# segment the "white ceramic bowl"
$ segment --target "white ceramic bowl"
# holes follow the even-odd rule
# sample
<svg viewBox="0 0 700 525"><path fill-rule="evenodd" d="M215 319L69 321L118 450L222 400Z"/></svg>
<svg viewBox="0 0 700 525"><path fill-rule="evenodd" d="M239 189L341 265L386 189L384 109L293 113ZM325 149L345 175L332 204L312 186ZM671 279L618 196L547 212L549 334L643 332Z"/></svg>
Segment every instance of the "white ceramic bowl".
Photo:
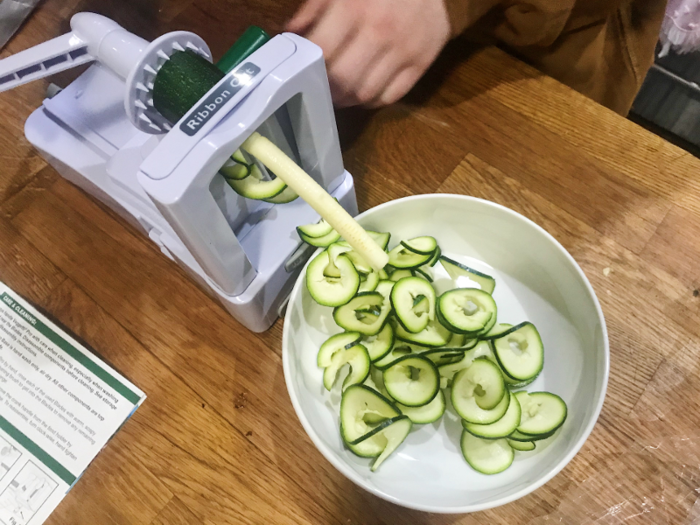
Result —
<svg viewBox="0 0 700 525"><path fill-rule="evenodd" d="M545 346L545 364L543 372L527 390L555 392L568 404L568 418L558 434L530 453L517 453L513 465L503 473L491 476L479 474L470 468L459 451L460 423L450 406L439 423L421 426L417 425L399 449L373 474L369 468L370 460L357 457L344 447L339 432L338 410L340 397L338 389L329 394L322 385L322 371L316 367L316 355L319 347L330 335L341 331L332 320L330 308L319 306L310 298L302 274L292 292L285 320L283 340L283 360L285 379L294 408L304 428L320 452L345 476L371 493L402 506L424 511L443 513L466 513L499 506L527 495L555 476L578 452L594 427L604 400L609 370L609 349L604 317L594 292L580 267L554 238L530 220L500 205L471 197L452 195L423 195L392 201L361 214L357 220L367 229L392 232L391 248L399 240L424 235L434 235L445 252L494 276L497 282L494 294L499 310L499 322L517 323L527 319L537 325Z"/></svg>

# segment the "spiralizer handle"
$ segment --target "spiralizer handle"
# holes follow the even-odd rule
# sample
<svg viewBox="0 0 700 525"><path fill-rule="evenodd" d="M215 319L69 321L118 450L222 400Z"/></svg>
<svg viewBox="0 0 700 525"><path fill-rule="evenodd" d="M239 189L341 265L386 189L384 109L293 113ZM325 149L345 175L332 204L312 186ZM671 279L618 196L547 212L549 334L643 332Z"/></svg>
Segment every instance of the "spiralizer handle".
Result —
<svg viewBox="0 0 700 525"><path fill-rule="evenodd" d="M91 61L98 60L122 78L126 79L132 69L138 62L148 45L147 41L127 31L110 19L93 13L77 13L71 20L72 32L56 38L16 54L0 61L0 93L18 86Z"/></svg>
<svg viewBox="0 0 700 525"><path fill-rule="evenodd" d="M6 91L21 85L94 60L95 58L88 53L87 43L73 33L68 33L11 56L0 61L0 92Z"/></svg>

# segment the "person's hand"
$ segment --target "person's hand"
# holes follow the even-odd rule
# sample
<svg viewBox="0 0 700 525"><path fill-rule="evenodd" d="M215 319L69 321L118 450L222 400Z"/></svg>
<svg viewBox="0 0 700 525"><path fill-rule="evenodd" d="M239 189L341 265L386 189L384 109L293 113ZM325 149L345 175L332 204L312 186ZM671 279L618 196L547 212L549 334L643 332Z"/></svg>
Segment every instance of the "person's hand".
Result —
<svg viewBox="0 0 700 525"><path fill-rule="evenodd" d="M321 47L326 61L334 102L340 107L360 104L375 107L390 104L402 98L413 86L435 59L450 37L450 24L443 0L307 0L287 25L287 30L304 36Z"/></svg>

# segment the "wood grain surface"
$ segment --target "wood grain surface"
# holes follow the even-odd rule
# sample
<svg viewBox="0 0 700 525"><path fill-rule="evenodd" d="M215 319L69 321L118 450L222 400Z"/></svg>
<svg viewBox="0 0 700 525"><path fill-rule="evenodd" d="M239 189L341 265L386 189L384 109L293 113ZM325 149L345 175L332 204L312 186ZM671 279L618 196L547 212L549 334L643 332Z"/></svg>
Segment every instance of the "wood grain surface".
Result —
<svg viewBox="0 0 700 525"><path fill-rule="evenodd" d="M235 322L147 240L104 207L64 180L35 153L23 136L23 121L41 103L47 82L37 82L0 96L0 279L62 323L148 394L148 400L99 456L49 520L50 524L178 525L183 524L586 524L639 523L700 524L700 161L494 48L476 49L458 40L448 47L426 77L404 101L379 111L345 110L337 115L346 166L355 177L360 210L406 195L440 192L474 195L506 205L539 223L559 240L583 267L602 303L610 331L611 373L608 395L599 423L579 455L553 480L529 496L500 508L471 515L443 516L408 511L369 495L345 479L317 452L297 420L287 394L281 367L281 320L267 333L254 336ZM148 39L175 29L194 30L219 57L249 24L259 24L275 34L296 8L296 0L45 0L0 56L16 52L67 31L70 15L81 10L101 12ZM61 74L55 82L65 84L76 72Z"/></svg>

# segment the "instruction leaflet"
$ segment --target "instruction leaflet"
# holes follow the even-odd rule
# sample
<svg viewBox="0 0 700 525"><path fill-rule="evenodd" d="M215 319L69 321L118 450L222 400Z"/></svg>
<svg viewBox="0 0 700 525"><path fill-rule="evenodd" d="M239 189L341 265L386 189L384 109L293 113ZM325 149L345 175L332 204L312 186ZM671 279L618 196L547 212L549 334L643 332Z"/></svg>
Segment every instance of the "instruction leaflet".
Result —
<svg viewBox="0 0 700 525"><path fill-rule="evenodd" d="M37 525L44 522L107 442L145 399L146 395L24 301L0 282L0 525Z"/></svg>

